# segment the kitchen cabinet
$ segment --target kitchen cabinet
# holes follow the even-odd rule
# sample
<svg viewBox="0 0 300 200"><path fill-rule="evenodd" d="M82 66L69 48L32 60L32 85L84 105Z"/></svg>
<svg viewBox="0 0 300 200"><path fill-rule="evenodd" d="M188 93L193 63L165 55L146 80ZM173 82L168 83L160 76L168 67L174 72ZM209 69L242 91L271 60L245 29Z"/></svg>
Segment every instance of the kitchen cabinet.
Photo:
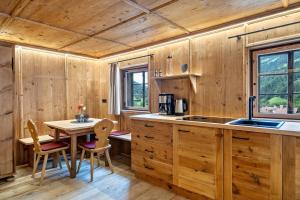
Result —
<svg viewBox="0 0 300 200"><path fill-rule="evenodd" d="M209 199L223 199L223 132L221 129L192 126L174 125L174 169L173 173L174 177L174 184L189 191L191 191Z"/></svg>
<svg viewBox="0 0 300 200"><path fill-rule="evenodd" d="M13 175L15 169L14 164L14 143L13 120L13 90L14 86L13 81L12 58L12 48L10 47L0 46L0 153L1 151L0 158L0 178L8 177Z"/></svg>
<svg viewBox="0 0 300 200"><path fill-rule="evenodd" d="M283 178L282 176L283 196L282 200L300 199L300 137L288 136L281 136L283 137L282 141L283 149L282 147L283 152L282 163L282 172Z"/></svg>
<svg viewBox="0 0 300 200"><path fill-rule="evenodd" d="M251 200L271 200L282 199L282 135L260 133L234 130L224 130L224 200L240 200L244 199Z"/></svg>
<svg viewBox="0 0 300 200"><path fill-rule="evenodd" d="M173 179L172 173L173 165L173 157L172 124L134 120L133 120L131 149L132 153L132 169L138 174L143 175L147 175L161 180L168 183L172 183Z"/></svg>

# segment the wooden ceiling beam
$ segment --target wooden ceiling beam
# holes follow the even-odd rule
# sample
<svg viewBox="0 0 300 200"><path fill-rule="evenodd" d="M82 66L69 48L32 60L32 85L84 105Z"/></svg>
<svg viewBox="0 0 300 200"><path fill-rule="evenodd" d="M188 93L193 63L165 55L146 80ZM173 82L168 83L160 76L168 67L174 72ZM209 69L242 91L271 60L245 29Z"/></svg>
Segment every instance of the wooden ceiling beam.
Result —
<svg viewBox="0 0 300 200"><path fill-rule="evenodd" d="M186 27L181 26L178 24L157 13L155 10L152 10L152 11L137 3L131 0L121 0L125 3L133 7L142 11L147 14L153 14L158 17L162 19L167 22L173 26L174 26L180 29L186 33L188 34L191 32L185 28Z"/></svg>
<svg viewBox="0 0 300 200"><path fill-rule="evenodd" d="M96 36L102 33L117 27L134 20L139 18L148 14L146 10L142 13L140 14L123 21L107 28L103 30L96 32L95 33L90 35L90 37L97 38L99 38L99 36ZM157 10L172 4L180 0L171 0L158 6L148 11L153 12ZM77 43L81 42L85 40L85 38L84 38L77 41L75 41L61 48L62 49L73 45ZM128 45L126 45L132 48L130 50L134 47ZM143 9L145 8L141 8L139 9Z"/></svg>
<svg viewBox="0 0 300 200"><path fill-rule="evenodd" d="M282 0L282 4L284 8L287 8L289 5L289 0Z"/></svg>

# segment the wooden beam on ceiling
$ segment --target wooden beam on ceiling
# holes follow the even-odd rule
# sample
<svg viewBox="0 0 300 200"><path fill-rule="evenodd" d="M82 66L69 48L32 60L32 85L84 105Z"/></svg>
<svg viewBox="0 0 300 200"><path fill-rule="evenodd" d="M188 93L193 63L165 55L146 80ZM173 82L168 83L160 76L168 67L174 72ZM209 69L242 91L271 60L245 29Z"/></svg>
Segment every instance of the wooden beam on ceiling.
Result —
<svg viewBox="0 0 300 200"><path fill-rule="evenodd" d="M282 0L282 4L284 8L287 8L289 5L289 0Z"/></svg>
<svg viewBox="0 0 300 200"><path fill-rule="evenodd" d="M19 1L18 1L16 5L10 13L10 15L11 17L6 18L3 22L0 27L0 32L3 28L7 27L13 22L14 18L15 17L19 15L25 8L26 7L28 6L31 1L32 0L21 0Z"/></svg>
<svg viewBox="0 0 300 200"><path fill-rule="evenodd" d="M94 33L90 35L90 37L97 38L99 38L99 36L96 36L102 33L117 27L134 20L139 18L148 14L147 12L148 12L146 8L145 13L143 10L143 13L135 16L116 24L105 29ZM171 0L169 1L164 3L148 11L153 12L157 10L172 4L179 1L180 0ZM73 45L83 41L87 39L84 38L79 40L78 40L71 43L61 48L62 49ZM130 47L132 47L131 45ZM129 50L131 50L130 48Z"/></svg>
<svg viewBox="0 0 300 200"><path fill-rule="evenodd" d="M125 3L142 11L147 14L153 14L158 17L162 19L167 22L173 26L174 26L180 29L186 33L188 34L191 32L185 28L186 27L181 26L174 22L157 13L156 11L152 11L137 3L132 0L121 0Z"/></svg>

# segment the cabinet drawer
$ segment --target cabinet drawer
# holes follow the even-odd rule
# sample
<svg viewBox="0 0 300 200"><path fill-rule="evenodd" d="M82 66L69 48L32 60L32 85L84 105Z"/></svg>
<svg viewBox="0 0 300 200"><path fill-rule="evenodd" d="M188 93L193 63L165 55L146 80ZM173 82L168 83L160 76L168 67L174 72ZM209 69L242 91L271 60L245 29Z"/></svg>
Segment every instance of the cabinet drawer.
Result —
<svg viewBox="0 0 300 200"><path fill-rule="evenodd" d="M148 142L150 141L166 145L172 145L172 125L170 124L155 122L141 121L135 120L134 122L133 120L132 137L133 141L138 139L143 140Z"/></svg>
<svg viewBox="0 0 300 200"><path fill-rule="evenodd" d="M264 159L269 160L271 155L270 142L270 134L258 133L254 133L242 131L232 131L232 154L233 156L250 158L250 159L259 160Z"/></svg>
<svg viewBox="0 0 300 200"><path fill-rule="evenodd" d="M173 182L172 169L173 171L172 165L165 163L157 161L158 160L149 159L145 157L140 155L134 154L132 157L132 169L138 173L145 174L162 180L166 182L171 183Z"/></svg>
<svg viewBox="0 0 300 200"><path fill-rule="evenodd" d="M142 140L131 141L131 149L133 154L135 154L143 156L147 158L170 164L172 165L173 159L173 154L172 147L168 145L163 145L158 143L152 142L145 142Z"/></svg>

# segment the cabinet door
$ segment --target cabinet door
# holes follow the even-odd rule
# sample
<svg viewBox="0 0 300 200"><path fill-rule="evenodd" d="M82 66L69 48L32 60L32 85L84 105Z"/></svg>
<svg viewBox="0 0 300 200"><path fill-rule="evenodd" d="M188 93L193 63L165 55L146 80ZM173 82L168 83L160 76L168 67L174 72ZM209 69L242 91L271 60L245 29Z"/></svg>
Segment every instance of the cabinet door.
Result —
<svg viewBox="0 0 300 200"><path fill-rule="evenodd" d="M224 200L232 200L230 199L238 200L276 200L282 198L282 136L273 134L269 134L230 130L226 130L224 134Z"/></svg>
<svg viewBox="0 0 300 200"><path fill-rule="evenodd" d="M283 164L282 162L283 170L283 200L299 200L300 198L300 137L288 136L283 136Z"/></svg>
<svg viewBox="0 0 300 200"><path fill-rule="evenodd" d="M13 137L14 139L13 128L13 84L12 59L12 49L8 47L0 47L0 153L1 151L0 158L0 177L8 176L13 174L14 168L13 152L14 142Z"/></svg>
<svg viewBox="0 0 300 200"><path fill-rule="evenodd" d="M210 199L223 199L223 145L222 130L214 128L208 128L176 125L174 128L174 168L173 167L174 184L185 189L201 195Z"/></svg>

